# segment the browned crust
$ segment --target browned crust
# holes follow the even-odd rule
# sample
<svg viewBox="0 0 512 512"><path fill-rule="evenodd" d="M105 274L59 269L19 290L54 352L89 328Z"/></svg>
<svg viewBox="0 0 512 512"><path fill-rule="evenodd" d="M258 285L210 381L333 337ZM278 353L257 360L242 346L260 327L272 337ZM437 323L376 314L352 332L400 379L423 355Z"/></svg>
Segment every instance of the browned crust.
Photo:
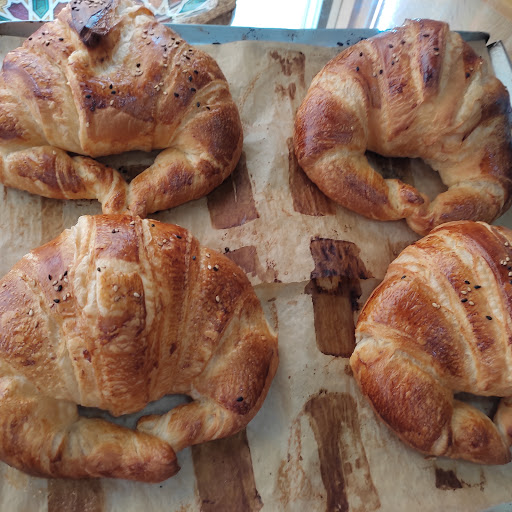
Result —
<svg viewBox="0 0 512 512"><path fill-rule="evenodd" d="M0 121L7 136L0 138L0 154L3 168L0 178L5 184L54 198L99 198L106 212L131 211L139 216L201 197L217 186L232 172L241 154L243 136L241 122L224 75L212 57L188 44L175 33L155 19L147 9L131 0L114 0L90 9L91 4L75 1L61 11L57 20L40 27L23 45L6 56L0 79ZM40 151L39 146L95 157L135 150L167 150L166 155L140 175L122 202L108 196L109 188L83 179L84 172L73 158L69 169L85 184L77 191L58 179L56 166L49 166L43 181L30 157L31 151ZM31 175L21 176L12 160L21 149ZM177 171L193 177L184 187L175 177ZM109 169L110 181L120 180L117 171ZM175 182L174 187L163 187L162 183ZM123 39L130 46L127 52Z"/></svg>
<svg viewBox="0 0 512 512"><path fill-rule="evenodd" d="M356 347L350 361L354 376L380 418L409 445L427 454L451 456L485 464L505 464L511 460L507 439L491 420L474 408L453 399L453 393L461 391L488 396L510 396L512 392L509 367L512 312L512 267L506 258L512 259L512 231L475 222L452 222L434 229L431 234L405 249L390 266L384 280L367 301L358 320L356 335L361 341Z"/></svg>
<svg viewBox="0 0 512 512"><path fill-rule="evenodd" d="M5 419L0 428L0 457L12 465L37 475L69 477L106 476L152 481L170 477L178 469L174 452L192 444L232 434L244 428L261 407L278 366L277 340L268 327L259 301L243 271L226 256L202 247L184 228L122 215L82 217L76 227L23 258L0 282L0 366L9 367L13 376L2 382L5 392L0 389L0 415ZM116 415L136 412L150 402L173 393L192 394L197 400L180 408L178 417L169 423L175 437L159 440L159 432L133 432L102 421L78 419L74 403L105 409ZM57 442L63 452L48 466ZM223 423L219 428L211 428L215 416Z"/></svg>
<svg viewBox="0 0 512 512"><path fill-rule="evenodd" d="M404 25L359 43L342 52L328 63L315 78L296 115L294 141L298 161L306 173L326 195L340 204L365 216L381 220L407 219L410 227L422 235L443 222L458 220L480 220L491 222L502 214L510 205L512 176L512 144L509 118L510 104L508 93L500 82L488 71L480 57L457 35L449 31L447 23L428 20L408 20ZM395 180L385 180L371 168L365 156L366 149L387 156L423 158L450 183L448 191L438 196L432 203L415 189ZM464 101L465 93L475 82L481 87L482 95L469 102ZM473 112L477 104L480 111Z"/></svg>

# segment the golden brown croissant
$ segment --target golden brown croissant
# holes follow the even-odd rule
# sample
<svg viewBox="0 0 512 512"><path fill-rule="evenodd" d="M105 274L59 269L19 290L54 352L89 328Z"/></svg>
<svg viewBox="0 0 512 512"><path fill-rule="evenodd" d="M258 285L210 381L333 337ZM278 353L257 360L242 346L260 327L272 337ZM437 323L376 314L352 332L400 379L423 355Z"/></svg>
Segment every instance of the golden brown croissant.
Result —
<svg viewBox="0 0 512 512"><path fill-rule="evenodd" d="M381 220L393 220L405 218L412 229L421 234L426 234L436 225L453 220L478 220L492 222L511 205L512 147L509 119L510 105L507 89L488 70L485 63L459 35L450 31L446 23L428 20L409 20L401 27L360 42L344 51L329 62L315 78L296 116L294 140L298 161L308 175L324 193L342 205L368 217ZM387 156L423 158L437 172L448 189L432 202L413 187L395 179L385 179L370 166L365 154L366 149Z"/></svg>
<svg viewBox="0 0 512 512"><path fill-rule="evenodd" d="M458 221L440 226L418 242L406 248L390 266L384 280L370 297L360 315L356 330L357 346L350 360L355 378L377 413L406 443L427 454L459 458L486 464L504 464L511 460L509 447L512 442L512 403L509 398L502 400L493 422L478 409L454 398L455 392L466 392L474 395L512 397L512 230L481 223Z"/></svg>
<svg viewBox="0 0 512 512"><path fill-rule="evenodd" d="M81 217L76 226L24 257L0 282L0 458L11 465L35 475L58 477L114 477L158 482L178 472L175 452L191 445L233 434L247 425L262 405L278 365L277 340L270 332L260 304L245 274L229 258L204 248L185 230L176 226L119 215ZM78 417L76 404L104 409L116 416L136 411L167 394L187 394L194 400L163 415L140 418L136 432L102 420Z"/></svg>
<svg viewBox="0 0 512 512"><path fill-rule="evenodd" d="M0 79L0 183L52 198L97 198L103 203L103 212L122 212L128 206L132 214L143 215L204 196L224 180L235 167L242 149L242 130L238 112L224 76L213 58L190 46L171 30L157 21L150 11L134 0L104 0L100 2L79 2L74 0L59 13L58 20L46 24L25 41L23 46L6 55ZM129 187L116 171L89 158L137 150L147 151L162 149L152 165L132 181Z"/></svg>

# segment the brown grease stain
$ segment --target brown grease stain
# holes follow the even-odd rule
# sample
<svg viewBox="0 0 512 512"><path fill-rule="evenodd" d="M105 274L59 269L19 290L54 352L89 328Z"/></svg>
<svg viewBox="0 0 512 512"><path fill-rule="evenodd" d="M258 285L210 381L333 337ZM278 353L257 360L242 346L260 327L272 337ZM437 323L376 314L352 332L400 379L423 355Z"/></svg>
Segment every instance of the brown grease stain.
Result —
<svg viewBox="0 0 512 512"><path fill-rule="evenodd" d="M290 76L294 75L298 76L301 85L305 86L305 54L301 52L289 52L288 56L281 55L278 51L275 50L270 52L270 57L274 60L278 62L281 68L281 72L286 76ZM290 56L291 53L294 56Z"/></svg>
<svg viewBox="0 0 512 512"><path fill-rule="evenodd" d="M453 470L444 470L440 468L436 467L435 470L435 482L436 488L446 490L453 490L462 488L463 486L461 482L457 477Z"/></svg>
<svg viewBox="0 0 512 512"><path fill-rule="evenodd" d="M264 269L260 262L257 254L257 250L255 246L246 246L226 253L224 254L245 271L245 273L253 276L257 276L262 282L275 282L277 278L277 273L275 269L269 267Z"/></svg>
<svg viewBox="0 0 512 512"><path fill-rule="evenodd" d="M302 438L301 419L303 412L295 420L291 428L291 434L288 440L288 448L286 460L282 460L278 469L277 486L279 490L280 500L284 509L288 510L289 503L297 501L316 499L322 499L322 495L315 490L302 464Z"/></svg>
<svg viewBox="0 0 512 512"><path fill-rule="evenodd" d="M345 512L349 510L356 510L355 506L350 506L350 496L357 496L357 501L361 503L365 512L376 510L381 506L377 492L372 480L369 466L360 434L360 427L356 402L349 394L321 391L316 395L312 396L304 406L304 411L308 418L318 446L321 476L327 493L327 511Z"/></svg>
<svg viewBox="0 0 512 512"><path fill-rule="evenodd" d="M358 246L351 242L340 240L336 240L317 237L311 241L310 250L314 261L315 267L311 275L311 279L339 277L349 279L369 279L374 277L366 268L359 256L361 251Z"/></svg>
<svg viewBox="0 0 512 512"><path fill-rule="evenodd" d="M292 82L286 87L281 84L277 84L275 88L275 93L283 97L287 97L288 96L292 101L295 99L296 93L296 84Z"/></svg>
<svg viewBox="0 0 512 512"><path fill-rule="evenodd" d="M192 456L202 512L258 511L264 506L256 488L255 483L250 450L245 429L234 436L198 445L192 447Z"/></svg>
<svg viewBox="0 0 512 512"><path fill-rule="evenodd" d="M220 186L207 196L207 202L212 225L216 229L225 229L240 226L255 219L259 218L259 214L256 208L253 196L252 188L247 167L245 152L242 155L234 171Z"/></svg>
<svg viewBox="0 0 512 512"><path fill-rule="evenodd" d="M307 176L298 163L294 150L293 139L289 138L287 141L288 149L289 175L289 182L293 203L294 210L304 215L319 216L334 215L336 212L336 206L334 202L321 192L318 188Z"/></svg>
<svg viewBox="0 0 512 512"><path fill-rule="evenodd" d="M85 480L76 480L48 479L48 512L101 512L105 510L104 505L104 492L100 480L95 479Z"/></svg>
<svg viewBox="0 0 512 512"><path fill-rule="evenodd" d="M485 490L486 479L482 468L480 471L480 477L479 481L472 483L465 482L457 476L454 470L448 469L443 469L434 465L435 473L435 487L442 490L455 490L465 488L479 487L482 492Z"/></svg>
<svg viewBox="0 0 512 512"><path fill-rule="evenodd" d="M350 357L355 347L355 332L354 311L359 310L359 302L362 292L359 280L373 277L359 257L359 248L354 244L346 241L316 238L311 243L310 248L315 264L315 268L311 275L312 279L305 289L305 293L310 294L312 297L317 347L324 354L342 357Z"/></svg>

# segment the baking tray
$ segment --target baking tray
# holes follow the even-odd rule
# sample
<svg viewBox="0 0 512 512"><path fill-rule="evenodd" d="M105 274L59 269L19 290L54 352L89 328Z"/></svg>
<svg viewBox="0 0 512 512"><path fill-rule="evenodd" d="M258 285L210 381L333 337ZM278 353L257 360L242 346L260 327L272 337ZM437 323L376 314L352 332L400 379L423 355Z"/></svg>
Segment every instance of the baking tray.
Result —
<svg viewBox="0 0 512 512"><path fill-rule="evenodd" d="M263 29L200 25L171 25L170 27L192 44L221 44L239 41L260 41L306 45L344 48L356 43L362 39L375 35L379 31L368 29L336 29L302 30ZM512 90L512 67L508 56L502 43L498 42L488 45L489 35L483 32L461 32L462 37L469 42L487 44L488 56L499 79L504 83L508 90ZM4 35L26 37L35 31L43 23L35 22L6 22L0 24L0 35ZM511 510L512 503L505 503L486 510L486 512L505 512ZM70 492L76 492L76 488L70 488ZM454 487L452 492L457 493ZM448 470L444 474L450 474Z"/></svg>

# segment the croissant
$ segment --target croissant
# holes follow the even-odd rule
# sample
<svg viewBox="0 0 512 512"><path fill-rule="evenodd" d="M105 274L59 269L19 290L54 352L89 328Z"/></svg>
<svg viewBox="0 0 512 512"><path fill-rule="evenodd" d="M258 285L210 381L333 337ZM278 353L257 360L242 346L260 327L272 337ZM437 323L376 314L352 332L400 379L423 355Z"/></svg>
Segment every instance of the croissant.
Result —
<svg viewBox="0 0 512 512"><path fill-rule="evenodd" d="M243 271L225 256L204 248L184 228L122 215L82 216L76 226L24 257L0 282L0 458L8 464L34 475L49 477L111 477L156 482L170 477L179 470L175 453L187 446L230 435L245 427L262 405L278 365L277 340L268 327L258 298ZM146 404L168 394L185 394L194 399L163 415L141 417L135 431L101 419L79 417L76 404L104 409L116 416L141 410Z"/></svg>
<svg viewBox="0 0 512 512"><path fill-rule="evenodd" d="M362 310L356 328L356 347L350 361L355 379L378 415L403 441L425 454L458 458L485 464L505 464L511 460L509 447L512 443L512 321L512 230L480 222L458 221L441 225L415 244L406 248L390 266L382 283L375 289ZM454 397L459 391L475 395L503 397L493 421L478 409Z"/></svg>
<svg viewBox="0 0 512 512"><path fill-rule="evenodd" d="M241 153L243 135L239 115L224 76L214 59L188 44L169 28L159 23L149 10L134 0L104 0L97 2L72 0L61 12L55 21L45 24L19 47L6 56L0 78L0 183L47 197L62 199L95 198L101 201L104 213L121 213L128 208L132 214L144 216L148 213L172 207L203 196L221 183L234 169ZM117 171L92 159L134 150L161 150L153 164L133 180L129 186Z"/></svg>
<svg viewBox="0 0 512 512"><path fill-rule="evenodd" d="M511 201L512 151L509 96L503 84L491 74L485 63L458 34L450 31L446 23L429 20L407 20L403 26L357 43L331 60L314 79L305 98L296 115L294 141L298 161L308 176L328 196L340 204L366 217L381 220L405 219L413 230L423 235L441 223L459 220L492 221L509 208ZM368 150L387 156L421 158L438 172L447 189L430 202L426 195L397 179L385 179L371 167L364 153Z"/></svg>

